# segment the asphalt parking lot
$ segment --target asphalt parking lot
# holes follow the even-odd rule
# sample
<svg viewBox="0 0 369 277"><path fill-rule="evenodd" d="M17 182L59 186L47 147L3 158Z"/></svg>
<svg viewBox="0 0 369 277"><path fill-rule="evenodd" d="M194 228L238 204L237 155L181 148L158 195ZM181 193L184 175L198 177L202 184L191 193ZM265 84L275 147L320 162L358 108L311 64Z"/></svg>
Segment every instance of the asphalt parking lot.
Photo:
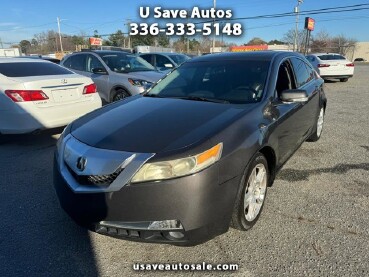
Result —
<svg viewBox="0 0 369 277"><path fill-rule="evenodd" d="M137 275L132 269L133 263L173 263L177 262L188 263L202 262L213 263L237 263L240 267L236 274L244 276L369 276L369 73L369 65L356 66L355 76L346 83L327 82L325 86L328 99L325 124L321 140L315 143L304 143L278 175L273 187L269 189L265 207L259 221L250 232L242 232L233 230L204 244L194 247L178 247L167 245L145 244L119 240L88 232L74 224L59 206L52 184L52 160L56 139L60 130L53 130L37 135L10 136L0 143L0 276L124 276Z"/></svg>

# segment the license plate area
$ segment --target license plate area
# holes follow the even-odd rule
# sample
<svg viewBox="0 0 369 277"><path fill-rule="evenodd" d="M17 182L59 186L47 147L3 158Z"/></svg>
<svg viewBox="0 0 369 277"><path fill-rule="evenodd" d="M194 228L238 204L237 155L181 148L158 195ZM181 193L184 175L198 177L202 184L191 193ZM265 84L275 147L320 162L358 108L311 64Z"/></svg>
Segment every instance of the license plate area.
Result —
<svg viewBox="0 0 369 277"><path fill-rule="evenodd" d="M76 100L79 98L78 91L76 88L71 89L72 88L67 89L63 89L51 90L54 101L58 103L67 102L71 101Z"/></svg>

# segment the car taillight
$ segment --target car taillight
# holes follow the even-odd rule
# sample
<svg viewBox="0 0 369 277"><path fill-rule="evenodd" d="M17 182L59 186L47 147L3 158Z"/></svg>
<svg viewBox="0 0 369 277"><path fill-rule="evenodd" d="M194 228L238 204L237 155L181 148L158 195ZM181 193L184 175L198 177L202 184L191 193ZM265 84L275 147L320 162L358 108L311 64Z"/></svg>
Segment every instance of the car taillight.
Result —
<svg viewBox="0 0 369 277"><path fill-rule="evenodd" d="M83 94L89 94L96 93L97 89L96 85L94 84L95 83L88 85L84 87Z"/></svg>
<svg viewBox="0 0 369 277"><path fill-rule="evenodd" d="M348 67L354 67L354 63L350 63L345 65Z"/></svg>
<svg viewBox="0 0 369 277"><path fill-rule="evenodd" d="M328 64L318 64L318 66L319 68L324 67L330 67L330 65Z"/></svg>
<svg viewBox="0 0 369 277"><path fill-rule="evenodd" d="M37 101L49 99L47 95L41 90L7 90L6 89L5 94L15 102L20 102Z"/></svg>

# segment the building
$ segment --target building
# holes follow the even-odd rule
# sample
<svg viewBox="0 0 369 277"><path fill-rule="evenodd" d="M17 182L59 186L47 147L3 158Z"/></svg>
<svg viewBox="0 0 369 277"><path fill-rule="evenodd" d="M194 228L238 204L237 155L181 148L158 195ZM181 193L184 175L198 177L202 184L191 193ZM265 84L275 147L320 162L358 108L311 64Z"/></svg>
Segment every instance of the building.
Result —
<svg viewBox="0 0 369 277"><path fill-rule="evenodd" d="M1 48L0 51L0 57L12 57L21 56L20 52L18 48Z"/></svg>
<svg viewBox="0 0 369 277"><path fill-rule="evenodd" d="M369 42L357 42L355 47L353 51L353 55L352 60L354 60L357 58L363 58L368 61L369 61Z"/></svg>

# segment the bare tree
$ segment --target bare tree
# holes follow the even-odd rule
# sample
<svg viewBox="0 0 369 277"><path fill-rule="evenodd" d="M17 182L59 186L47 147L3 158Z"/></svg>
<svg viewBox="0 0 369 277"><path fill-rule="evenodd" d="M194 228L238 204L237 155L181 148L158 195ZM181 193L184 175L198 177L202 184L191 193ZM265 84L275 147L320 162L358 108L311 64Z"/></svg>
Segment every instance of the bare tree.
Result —
<svg viewBox="0 0 369 277"><path fill-rule="evenodd" d="M305 30L299 30L298 34L297 45L297 51L301 52L303 51L306 37L306 33ZM286 44L293 45L295 40L295 31L293 28L286 33L282 39Z"/></svg>

